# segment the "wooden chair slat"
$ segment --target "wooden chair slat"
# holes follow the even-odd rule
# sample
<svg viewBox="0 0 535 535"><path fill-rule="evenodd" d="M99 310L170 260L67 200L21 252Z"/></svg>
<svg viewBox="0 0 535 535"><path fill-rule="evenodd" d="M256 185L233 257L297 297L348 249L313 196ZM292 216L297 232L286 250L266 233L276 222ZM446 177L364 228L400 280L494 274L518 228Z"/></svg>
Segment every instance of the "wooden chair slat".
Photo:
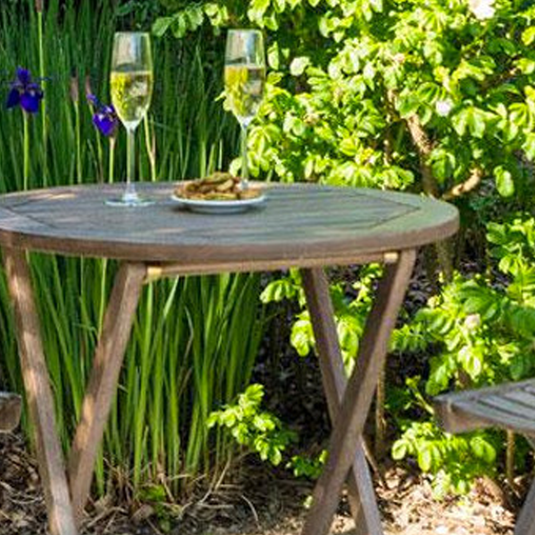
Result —
<svg viewBox="0 0 535 535"><path fill-rule="evenodd" d="M511 400L514 400L520 404L533 408L535 411L535 392L530 392L524 389L525 390L511 390L504 394L504 397Z"/></svg>
<svg viewBox="0 0 535 535"><path fill-rule="evenodd" d="M535 423L535 408L525 404L517 402L517 401L504 395L500 396L493 395L482 398L479 403L515 417L531 420Z"/></svg>
<svg viewBox="0 0 535 535"><path fill-rule="evenodd" d="M496 426L524 434L535 449L535 379L530 379L525 381L505 384L477 390L469 390L438 396L435 400L438 418L442 426L449 432L460 432L473 430L479 427ZM535 483L534 481L518 517L514 535L535 535Z"/></svg>
<svg viewBox="0 0 535 535"><path fill-rule="evenodd" d="M530 382L526 384L523 388L523 390L531 394L535 395L535 382L530 381Z"/></svg>
<svg viewBox="0 0 535 535"><path fill-rule="evenodd" d="M464 402L460 402L458 406L463 411L478 417L486 422L486 426L496 425L508 429L515 429L530 432L535 431L535 421L525 417L520 416L516 413L506 409L506 407L500 406L497 403L489 402L485 399L475 400L470 403Z"/></svg>

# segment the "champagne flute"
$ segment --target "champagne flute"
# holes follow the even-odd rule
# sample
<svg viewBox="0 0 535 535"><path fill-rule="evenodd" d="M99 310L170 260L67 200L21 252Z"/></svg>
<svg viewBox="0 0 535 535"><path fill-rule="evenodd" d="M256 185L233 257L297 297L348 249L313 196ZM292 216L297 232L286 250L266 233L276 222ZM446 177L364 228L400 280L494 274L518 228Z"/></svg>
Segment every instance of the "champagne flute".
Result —
<svg viewBox="0 0 535 535"><path fill-rule="evenodd" d="M107 200L107 204L114 206L122 206L133 207L153 204L149 200L141 198L137 193L134 186L135 168L135 131L139 124L145 116L150 104L153 86L153 72L150 34L141 32L117 32L114 37L111 67L111 100L118 116L127 131L127 166L126 189L120 198Z"/></svg>
<svg viewBox="0 0 535 535"><path fill-rule="evenodd" d="M259 108L263 94L266 72L264 47L262 33L257 30L250 30L238 29L229 31L227 36L225 58L225 70L224 75L226 99L228 105L240 124L241 132L242 177L241 182L242 189L246 189L248 185L249 174L247 152L247 142L248 128Z"/></svg>

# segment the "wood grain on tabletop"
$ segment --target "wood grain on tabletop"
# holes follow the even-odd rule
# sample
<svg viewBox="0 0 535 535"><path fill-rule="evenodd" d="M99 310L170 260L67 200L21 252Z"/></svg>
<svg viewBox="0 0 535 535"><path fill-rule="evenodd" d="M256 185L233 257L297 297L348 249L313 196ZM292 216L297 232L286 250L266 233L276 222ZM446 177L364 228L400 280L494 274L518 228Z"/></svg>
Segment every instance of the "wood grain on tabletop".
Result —
<svg viewBox="0 0 535 535"><path fill-rule="evenodd" d="M448 237L458 229L458 212L452 205L415 195L358 188L329 187L312 184L267 185L267 199L263 206L239 214L209 215L190 212L171 201L174 185L170 183L139 184L139 191L156 200L155 205L139 208L121 208L106 206L105 200L121 192L124 184L64 187L10 194L0 196L0 245L68 254L148 261L165 261L191 265L196 263L206 265L224 262L281 261L288 259L315 259L319 262L351 259L353 255L415 247Z"/></svg>

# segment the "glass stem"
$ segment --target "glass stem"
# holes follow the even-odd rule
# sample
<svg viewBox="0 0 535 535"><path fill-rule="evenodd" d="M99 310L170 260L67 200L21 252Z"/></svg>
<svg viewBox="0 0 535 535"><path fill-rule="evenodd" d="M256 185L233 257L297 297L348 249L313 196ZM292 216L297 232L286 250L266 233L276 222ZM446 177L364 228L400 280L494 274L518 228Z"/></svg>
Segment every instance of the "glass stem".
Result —
<svg viewBox="0 0 535 535"><path fill-rule="evenodd" d="M137 195L133 181L134 181L135 171L135 129L127 128L127 166L126 189L123 197L128 200L135 199Z"/></svg>
<svg viewBox="0 0 535 535"><path fill-rule="evenodd" d="M39 73L41 81L41 88L46 93L45 61L44 50L43 27L43 13L41 8L37 12L38 29ZM43 172L43 186L47 186L48 179L47 148L47 122L46 103L44 98L41 103L42 136Z"/></svg>
<svg viewBox="0 0 535 535"><path fill-rule="evenodd" d="M24 123L23 134L23 189L26 190L29 188L30 160L29 149L30 148L29 139L29 117L27 113L23 111L23 119Z"/></svg>
<svg viewBox="0 0 535 535"><path fill-rule="evenodd" d="M247 146L248 126L247 122L243 122L245 123L241 123L241 143L242 163L241 176L242 174L241 182L242 188L245 189L248 187L249 173Z"/></svg>
<svg viewBox="0 0 535 535"><path fill-rule="evenodd" d="M115 148L116 138L112 135L109 142L109 150L108 173L108 182L113 184L114 180Z"/></svg>

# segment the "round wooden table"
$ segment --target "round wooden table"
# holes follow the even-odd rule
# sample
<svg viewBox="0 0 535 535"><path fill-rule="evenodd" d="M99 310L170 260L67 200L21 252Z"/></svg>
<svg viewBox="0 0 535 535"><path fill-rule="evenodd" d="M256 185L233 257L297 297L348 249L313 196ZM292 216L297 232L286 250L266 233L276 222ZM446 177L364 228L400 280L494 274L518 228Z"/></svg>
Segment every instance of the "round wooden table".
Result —
<svg viewBox="0 0 535 535"><path fill-rule="evenodd" d="M357 188L337 188L308 184L267 186L267 200L263 205L238 214L198 214L181 208L172 200L173 184L139 184L141 193L158 201L153 205L140 208L108 207L104 201L122 192L123 185L96 185L45 189L0 196L0 240L17 327L17 336L30 417L35 430L38 461L53 535L75 535L89 494L95 460L115 391L142 284L163 276L301 268L330 415L334 425L327 464L315 488L312 506L302 531L306 535L327 535L346 480L357 533L382 534L371 478L362 449L362 431L388 347L388 342L409 281L418 247L451 236L458 228L458 210L445 203L414 195ZM26 251L43 251L57 254L113 258L121 261L109 302L77 428L70 452L66 472L55 424L53 399L42 345L40 328L26 256ZM386 264L359 348L358 364L350 377L345 377L324 266L360 264L374 261Z"/></svg>

